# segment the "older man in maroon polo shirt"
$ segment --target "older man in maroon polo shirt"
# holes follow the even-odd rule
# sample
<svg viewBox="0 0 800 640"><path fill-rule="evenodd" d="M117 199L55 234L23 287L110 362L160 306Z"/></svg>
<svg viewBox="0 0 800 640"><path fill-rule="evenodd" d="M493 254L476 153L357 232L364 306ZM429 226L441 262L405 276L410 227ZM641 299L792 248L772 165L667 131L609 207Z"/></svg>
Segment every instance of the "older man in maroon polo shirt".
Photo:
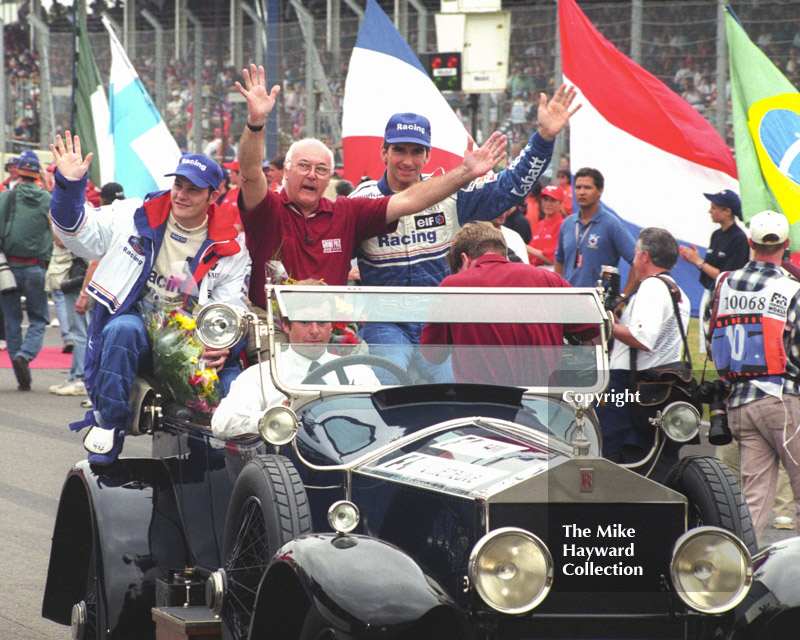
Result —
<svg viewBox="0 0 800 640"><path fill-rule="evenodd" d="M394 230L398 217L418 212L452 194L505 159L505 137L495 132L481 148L474 150L471 138L462 165L444 174L389 197L327 200L323 194L330 181L334 166L332 152L318 139L306 139L293 143L286 155L284 189L279 192L269 191L261 166L264 140L263 130L267 117L274 106L280 87L276 85L267 92L263 67L243 69L244 86L237 82L236 87L248 103L248 117L239 148L239 158L241 186L240 212L253 264L249 296L255 305L265 308L265 262L279 259L292 279L318 278L331 285L345 285L354 247L365 239Z"/></svg>

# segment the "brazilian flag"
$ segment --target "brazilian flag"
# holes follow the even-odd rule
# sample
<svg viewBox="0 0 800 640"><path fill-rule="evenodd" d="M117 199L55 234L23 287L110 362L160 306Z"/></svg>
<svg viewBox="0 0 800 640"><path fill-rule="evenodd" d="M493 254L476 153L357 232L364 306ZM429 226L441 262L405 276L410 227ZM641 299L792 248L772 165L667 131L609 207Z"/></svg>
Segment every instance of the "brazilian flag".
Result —
<svg viewBox="0 0 800 640"><path fill-rule="evenodd" d="M800 93L750 39L729 7L726 16L726 28L729 51L732 107L736 155L744 220L748 221L756 213L768 209L784 213L792 225L800 219ZM800 225L791 228L792 249L800 248Z"/></svg>

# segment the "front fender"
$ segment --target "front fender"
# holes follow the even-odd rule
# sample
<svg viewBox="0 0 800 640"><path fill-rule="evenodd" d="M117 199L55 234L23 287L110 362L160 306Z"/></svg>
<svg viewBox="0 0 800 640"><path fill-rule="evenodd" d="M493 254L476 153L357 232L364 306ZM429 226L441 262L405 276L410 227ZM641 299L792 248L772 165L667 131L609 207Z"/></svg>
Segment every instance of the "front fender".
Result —
<svg viewBox="0 0 800 640"><path fill-rule="evenodd" d="M257 597L250 637L257 638L269 628L274 634L276 621L281 619L286 628L274 638L297 637L295 623L301 626L309 602L335 627L350 637L358 638L368 631L377 628L399 628L410 627L424 618L444 631L439 638L471 638L472 634L465 617L441 585L402 550L378 539L357 535L313 534L288 542L278 550L262 578Z"/></svg>
<svg viewBox="0 0 800 640"><path fill-rule="evenodd" d="M798 637L800 626L800 537L794 537L770 545L761 550L754 558L754 580L748 595L735 610L735 624L729 638L740 640L793 640Z"/></svg>
<svg viewBox="0 0 800 640"><path fill-rule="evenodd" d="M93 467L83 460L70 470L63 486L57 513L42 609L42 616L62 624L69 624L72 605L85 598L91 582L88 572L94 558L99 622L109 631L109 637L136 637L136 628L148 633L152 630L151 609L155 604L155 579L167 578L168 569L181 569L192 564L171 480L162 462L150 459L121 459L109 468Z"/></svg>

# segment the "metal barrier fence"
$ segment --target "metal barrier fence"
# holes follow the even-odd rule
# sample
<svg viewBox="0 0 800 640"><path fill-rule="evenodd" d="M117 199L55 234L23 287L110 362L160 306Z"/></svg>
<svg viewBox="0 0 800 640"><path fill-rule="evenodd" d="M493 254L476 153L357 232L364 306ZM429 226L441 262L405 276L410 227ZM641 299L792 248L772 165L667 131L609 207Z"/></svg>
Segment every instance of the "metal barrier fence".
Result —
<svg viewBox="0 0 800 640"><path fill-rule="evenodd" d="M722 16L718 0L578 2L599 31L624 53L628 54L693 104L733 144L729 114L725 42L719 38ZM156 59L155 32L149 29L135 32L135 50L127 52L173 133L189 147L193 138L188 129L196 123L189 110L193 94L193 48L201 47L203 66L201 127L203 141L208 141L229 122L229 137L235 144L247 112L232 84L241 72L229 66L230 50L228 30L216 27L204 29L200 39L189 29L185 58L175 61L174 30L165 28L161 60ZM286 7L280 27L278 41L280 68L278 82L284 87L279 99L277 151L284 151L295 138L312 132L338 149L342 100L348 60L360 26L356 15L342 16L336 47L331 47L324 20L316 19L313 43L319 54L331 102L315 94L313 113L306 113L307 55L312 51L292 10ZM534 126L536 95L541 91L552 93L557 67L556 4L548 1L503 7L512 12L512 23L508 89L480 100L479 131L473 132L479 138L500 127L517 139L524 139ZM800 84L800 0L748 0L730 3L749 34L796 87ZM51 25L49 57L54 120L57 132L70 126L73 35L61 25ZM10 142L30 102L45 96L29 81L9 82L6 93L5 118ZM437 46L432 12L422 33L416 20L408 19L406 37L413 49L422 40L432 52ZM108 36L103 32L89 35L102 77L108 78L110 59ZM244 62L251 61L257 50L258 27L245 15L243 30ZM474 104L466 96L450 95L451 105L466 111ZM717 107L718 84L725 83L725 103ZM157 67L164 69L164 87L154 85Z"/></svg>

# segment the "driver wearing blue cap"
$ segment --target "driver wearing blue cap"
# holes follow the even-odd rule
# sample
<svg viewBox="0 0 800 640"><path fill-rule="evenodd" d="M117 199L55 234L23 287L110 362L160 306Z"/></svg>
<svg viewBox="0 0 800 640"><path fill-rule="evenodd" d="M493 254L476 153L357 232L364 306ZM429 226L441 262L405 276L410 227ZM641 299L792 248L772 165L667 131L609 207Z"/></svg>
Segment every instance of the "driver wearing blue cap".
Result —
<svg viewBox="0 0 800 640"><path fill-rule="evenodd" d="M148 195L143 202L137 198L121 200L97 209L85 205L85 185L92 154L82 157L79 138L66 132L64 141L59 135L51 148L56 161L55 182L51 213L55 232L69 249L79 256L100 261L87 290L95 300L86 353L85 383L96 411L89 412L83 426L92 426L84 441L90 464L110 465L119 456L132 412L127 402L136 374L147 371L151 355L143 315L148 307L192 310L211 302L227 302L246 308L247 283L250 269L249 254L244 249L244 239L227 216L219 214L216 202L223 173L215 161L205 155L189 154L182 156L176 169L168 176L175 176L171 190ZM240 371L229 350L206 350L203 357L218 371L223 389Z"/></svg>
<svg viewBox="0 0 800 640"><path fill-rule="evenodd" d="M574 88L560 87L550 101L541 93L538 111L538 127L523 150L503 172L477 178L452 195L418 213L399 219L396 231L375 236L362 242L357 250L359 274L362 285L395 286L437 286L449 273L446 256L459 229L468 222L493 220L524 200L546 169L551 159L555 137L578 107L570 109L576 94ZM431 124L427 117L414 113L396 113L388 120L380 154L386 169L381 179L363 182L351 193L350 198L391 196L431 177L421 172L431 157ZM362 335L372 351L407 369L412 357L424 378L433 381L444 381L444 368L437 368L418 357L418 347L422 328L420 324L371 323ZM385 383L392 383L387 374L379 373ZM527 254L521 257L527 264ZM396 345L408 345L404 350ZM392 345L385 349L379 345Z"/></svg>

